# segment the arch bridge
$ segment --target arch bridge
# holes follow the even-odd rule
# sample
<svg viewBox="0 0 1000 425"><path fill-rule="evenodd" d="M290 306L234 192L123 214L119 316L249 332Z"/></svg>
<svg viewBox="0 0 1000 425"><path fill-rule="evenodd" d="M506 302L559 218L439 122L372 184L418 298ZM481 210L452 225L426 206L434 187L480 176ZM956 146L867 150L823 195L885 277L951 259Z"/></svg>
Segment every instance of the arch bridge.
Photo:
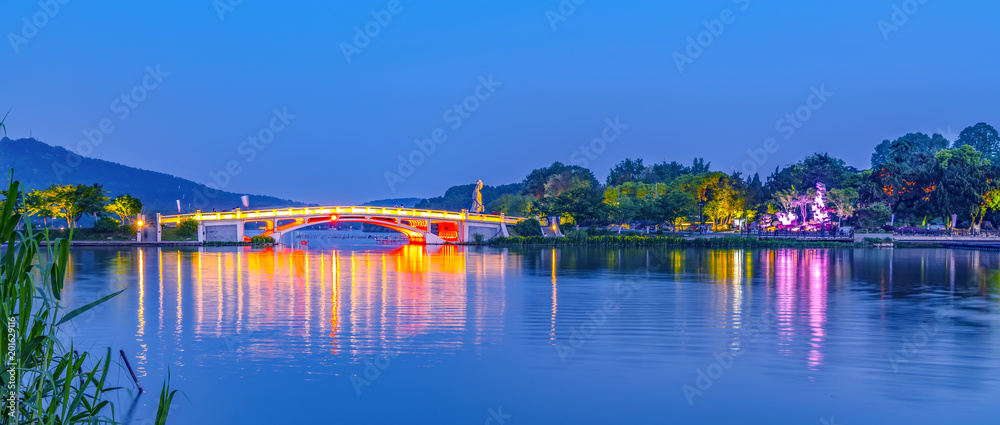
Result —
<svg viewBox="0 0 1000 425"><path fill-rule="evenodd" d="M157 241L162 240L162 224L177 224L186 219L195 220L198 224L198 241L231 242L250 241L250 237L244 234L248 223L263 223L264 232L259 236L270 236L277 242L285 234L301 228L323 223L365 223L393 229L405 235L411 244L430 244L463 243L473 240L475 234L482 234L486 240L501 236L509 236L507 225L519 223L525 218L475 213L399 208L352 206L329 206L242 211L238 209L228 212L197 212L189 214L169 215L157 215Z"/></svg>

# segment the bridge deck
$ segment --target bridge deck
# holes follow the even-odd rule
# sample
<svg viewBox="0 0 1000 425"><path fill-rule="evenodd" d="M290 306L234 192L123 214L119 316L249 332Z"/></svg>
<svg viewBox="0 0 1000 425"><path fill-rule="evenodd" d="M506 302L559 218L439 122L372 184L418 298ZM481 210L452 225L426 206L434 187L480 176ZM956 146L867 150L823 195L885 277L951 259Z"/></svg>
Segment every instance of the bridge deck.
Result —
<svg viewBox="0 0 1000 425"><path fill-rule="evenodd" d="M184 219L192 219L199 221L245 220L262 219L276 219L312 216L351 214L379 215L390 217L435 219L474 222L515 224L525 219L520 217L509 217L501 215L479 214L475 213L401 208L371 207L359 206L328 206L324 207L312 207L292 208L221 212L201 212L173 215L163 215L159 217L161 223L177 223Z"/></svg>

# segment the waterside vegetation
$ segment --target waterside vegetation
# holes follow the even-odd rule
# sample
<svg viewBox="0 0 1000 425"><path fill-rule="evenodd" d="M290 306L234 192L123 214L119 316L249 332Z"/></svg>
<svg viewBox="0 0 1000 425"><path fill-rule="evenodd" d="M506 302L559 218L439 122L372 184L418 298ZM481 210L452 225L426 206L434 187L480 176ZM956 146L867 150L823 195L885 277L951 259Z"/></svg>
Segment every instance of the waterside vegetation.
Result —
<svg viewBox="0 0 1000 425"><path fill-rule="evenodd" d="M671 235L642 234L600 235L590 236L584 231L568 231L564 237L520 236L500 237L490 240L489 245L497 247L532 246L584 246L607 247L648 247L659 246L666 247L719 248L750 248L843 247L861 247L872 246L870 242L837 241L831 240L781 239L764 239L736 236L728 236L693 238Z"/></svg>
<svg viewBox="0 0 1000 425"><path fill-rule="evenodd" d="M0 237L7 245L0 264L0 318L6 326L0 327L0 350L7 354L1 374L5 383L4 406L0 424L30 423L49 424L79 424L114 423L115 417L124 411L112 402L112 395L125 390L111 385L109 378L123 372L113 360L110 348L96 353L83 350L73 339L76 334L72 320L127 290L123 289L70 311L65 311L61 305L66 271L69 265L70 238L51 240L47 230L35 233L31 226L24 226L23 217L16 209L14 196L4 201L0 217ZM158 407L157 423L164 423L169 407L169 398ZM8 193L18 193L19 182L10 183ZM165 383L163 390L169 394L173 393ZM43 241L47 251L40 251Z"/></svg>

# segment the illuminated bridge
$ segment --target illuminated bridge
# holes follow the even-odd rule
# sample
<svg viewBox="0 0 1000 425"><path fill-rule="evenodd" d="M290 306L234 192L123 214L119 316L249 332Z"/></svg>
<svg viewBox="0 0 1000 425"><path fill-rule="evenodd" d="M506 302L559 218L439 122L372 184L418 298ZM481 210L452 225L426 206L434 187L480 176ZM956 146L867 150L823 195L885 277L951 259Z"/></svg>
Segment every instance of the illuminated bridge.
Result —
<svg viewBox="0 0 1000 425"><path fill-rule="evenodd" d="M277 241L285 234L301 228L323 223L363 223L381 226L395 230L403 234L414 244L431 244L462 243L473 240L475 234L481 234L486 240L501 236L509 236L507 225L519 223L525 218L462 212L376 207L350 206L330 206L242 211L238 209L230 212L199 212L177 215L157 215L157 241L161 240L163 224L177 224L186 219L196 220L198 227L198 240L202 242L230 242L249 241L250 237L244 234L248 223L263 224L264 232L259 236L268 236Z"/></svg>

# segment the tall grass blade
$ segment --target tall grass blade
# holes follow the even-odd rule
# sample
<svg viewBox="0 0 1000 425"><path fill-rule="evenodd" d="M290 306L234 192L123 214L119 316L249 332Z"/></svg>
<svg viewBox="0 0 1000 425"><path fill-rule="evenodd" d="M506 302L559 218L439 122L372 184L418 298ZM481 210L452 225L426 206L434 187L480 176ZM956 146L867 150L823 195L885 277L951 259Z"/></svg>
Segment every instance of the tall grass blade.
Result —
<svg viewBox="0 0 1000 425"><path fill-rule="evenodd" d="M54 325L58 326L69 321L95 307L111 299L125 291L124 289L108 295L100 299L77 308L67 314Z"/></svg>

